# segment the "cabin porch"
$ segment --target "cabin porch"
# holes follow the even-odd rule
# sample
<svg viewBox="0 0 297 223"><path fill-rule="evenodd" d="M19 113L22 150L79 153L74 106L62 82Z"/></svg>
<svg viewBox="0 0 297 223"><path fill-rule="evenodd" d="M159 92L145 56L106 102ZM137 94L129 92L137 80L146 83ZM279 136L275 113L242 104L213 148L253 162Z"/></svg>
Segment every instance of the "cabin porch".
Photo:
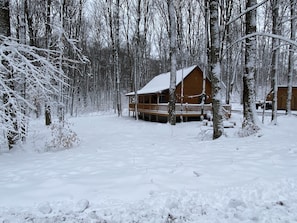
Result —
<svg viewBox="0 0 297 223"><path fill-rule="evenodd" d="M201 104L175 103L175 109L176 117L184 121L193 120L201 120L202 117L208 119L212 116L212 104ZM167 122L168 116L169 116L168 112L168 108L169 104L167 103L137 103L137 110L138 116L142 119L152 121L156 121ZM226 119L230 118L231 114L231 105L223 105L224 115ZM135 111L135 103L131 102L133 103L129 103L129 116L136 116Z"/></svg>

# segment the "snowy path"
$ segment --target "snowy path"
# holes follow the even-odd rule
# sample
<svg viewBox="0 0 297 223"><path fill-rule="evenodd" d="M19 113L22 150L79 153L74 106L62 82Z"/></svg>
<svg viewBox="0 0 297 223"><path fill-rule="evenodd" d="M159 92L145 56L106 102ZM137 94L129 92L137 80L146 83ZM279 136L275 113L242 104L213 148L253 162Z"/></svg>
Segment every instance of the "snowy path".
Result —
<svg viewBox="0 0 297 223"><path fill-rule="evenodd" d="M195 122L181 123L173 127L167 124L152 123L141 121L137 122L128 117L120 118L112 115L94 116L73 118L74 128L80 137L82 143L76 148L59 152L38 153L33 150L41 150L48 132L43 130L39 122L32 123L33 132L29 140L25 150L17 150L0 154L0 215L0 223L5 219L9 222L21 221L29 216L37 222L77 222L114 222L132 222L133 218L142 222L170 222L221 222L281 222L297 220L297 163L296 118L279 117L279 126L265 126L259 135L239 139L235 134L236 129L226 129L227 137L215 141L201 140L201 123ZM84 212L76 211L78 203L83 199L90 201L90 207ZM48 215L41 212L48 203L53 210ZM234 116L236 122L241 118Z"/></svg>

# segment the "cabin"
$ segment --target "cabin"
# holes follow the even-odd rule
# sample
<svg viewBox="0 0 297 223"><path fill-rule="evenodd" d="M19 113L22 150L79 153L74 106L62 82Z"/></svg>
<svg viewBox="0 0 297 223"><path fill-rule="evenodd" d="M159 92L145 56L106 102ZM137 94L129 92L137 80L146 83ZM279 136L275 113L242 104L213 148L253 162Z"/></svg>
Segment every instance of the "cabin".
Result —
<svg viewBox="0 0 297 223"><path fill-rule="evenodd" d="M177 121L181 120L185 121L190 120L198 120L212 117L211 112L212 114L211 82L206 76L205 79L202 70L196 65L190 67L177 70L176 75L176 88L175 93L176 99L175 110ZM168 121L168 110L170 78L170 72L157 75L141 89L136 92L131 92L125 95L129 97L129 116L131 111L134 116L138 115L142 119L151 121L166 122ZM227 119L231 116L231 105L224 105L223 108ZM138 99L136 104L136 96Z"/></svg>
<svg viewBox="0 0 297 223"><path fill-rule="evenodd" d="M287 96L288 87L286 86L278 86L277 99L277 109L280 110L286 110L286 106ZM291 110L297 110L297 86L292 86L292 93L291 106ZM273 90L271 90L267 96L266 99L266 107L271 108L271 106L269 107L270 103L271 104L273 97ZM268 107L267 105L268 102Z"/></svg>

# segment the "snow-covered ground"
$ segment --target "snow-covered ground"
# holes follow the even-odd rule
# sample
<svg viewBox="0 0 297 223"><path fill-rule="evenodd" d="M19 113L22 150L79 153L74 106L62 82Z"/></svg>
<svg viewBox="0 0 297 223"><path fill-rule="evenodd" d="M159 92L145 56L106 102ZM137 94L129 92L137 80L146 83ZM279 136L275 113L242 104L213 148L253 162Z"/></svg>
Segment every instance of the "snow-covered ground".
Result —
<svg viewBox="0 0 297 223"><path fill-rule="evenodd" d="M25 145L10 151L0 151L0 223L43 222L95 222L99 223L136 222L168 223L173 222L212 222L297 222L297 117L278 116L278 126L270 125L268 116L260 132L250 137L240 138L237 134L241 124L242 115L234 111L231 120L236 123L235 128L225 128L226 136L214 141L210 139L212 130L198 122L178 123L175 127L166 124L138 121L126 116L120 118L115 115L97 113L69 119L73 124L72 128L80 137L80 144L74 148L55 152L44 152L46 142L50 141L50 130L44 127L43 120L35 120L30 123L30 134Z"/></svg>

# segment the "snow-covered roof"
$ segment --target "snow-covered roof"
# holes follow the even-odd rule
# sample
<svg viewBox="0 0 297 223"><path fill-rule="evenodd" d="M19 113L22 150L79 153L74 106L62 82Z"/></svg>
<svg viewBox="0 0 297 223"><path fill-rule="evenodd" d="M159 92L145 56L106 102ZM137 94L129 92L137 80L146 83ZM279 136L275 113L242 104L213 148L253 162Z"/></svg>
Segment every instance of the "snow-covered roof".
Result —
<svg viewBox="0 0 297 223"><path fill-rule="evenodd" d="M145 94L156 93L160 93L165 90L169 89L170 83L170 72L168 72L156 76L150 81L141 89L137 91L137 94ZM190 67L177 70L176 75L176 85L177 85L193 71L197 66L198 65L195 65ZM131 96L135 94L135 92L129 92L131 93L127 93L126 96Z"/></svg>

